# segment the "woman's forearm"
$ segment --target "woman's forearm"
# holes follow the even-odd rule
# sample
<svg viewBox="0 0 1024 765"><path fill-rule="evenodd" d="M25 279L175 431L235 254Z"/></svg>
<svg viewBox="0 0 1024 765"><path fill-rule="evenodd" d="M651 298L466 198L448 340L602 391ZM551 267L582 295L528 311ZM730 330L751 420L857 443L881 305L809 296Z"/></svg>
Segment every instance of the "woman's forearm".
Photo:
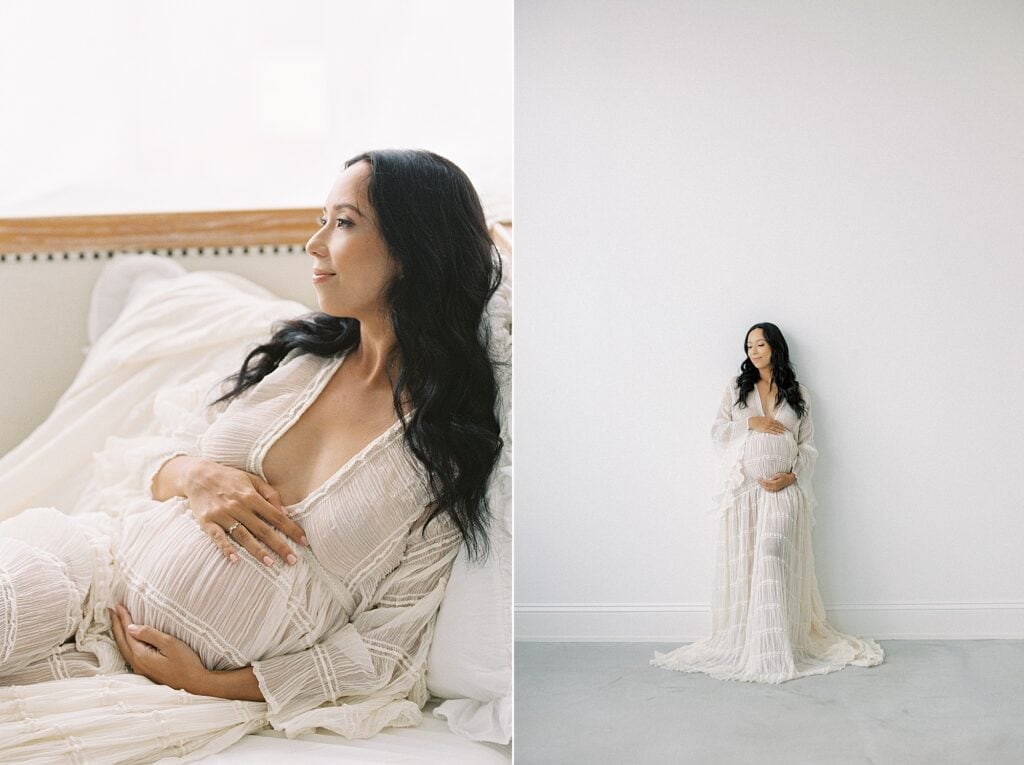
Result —
<svg viewBox="0 0 1024 765"><path fill-rule="evenodd" d="M265 700L251 665L237 670L209 671L187 691L195 694L235 700L261 701Z"/></svg>
<svg viewBox="0 0 1024 765"><path fill-rule="evenodd" d="M152 482L151 491L153 499L161 501L177 496L186 496L185 488L187 484L188 473L196 463L197 458L184 455L178 455L166 461L155 475Z"/></svg>

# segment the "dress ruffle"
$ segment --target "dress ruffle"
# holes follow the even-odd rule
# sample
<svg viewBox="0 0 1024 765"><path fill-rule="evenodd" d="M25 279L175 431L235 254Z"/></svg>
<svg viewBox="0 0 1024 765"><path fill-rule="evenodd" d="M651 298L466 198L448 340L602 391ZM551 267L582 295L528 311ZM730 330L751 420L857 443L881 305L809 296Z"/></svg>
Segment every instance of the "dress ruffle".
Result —
<svg viewBox="0 0 1024 765"><path fill-rule="evenodd" d="M742 464L743 455L749 433L745 433L741 436L733 440L725 450L721 457L717 470L716 479L716 487L713 494L711 506L707 513L720 519L736 501L737 496L744 486L745 480Z"/></svg>

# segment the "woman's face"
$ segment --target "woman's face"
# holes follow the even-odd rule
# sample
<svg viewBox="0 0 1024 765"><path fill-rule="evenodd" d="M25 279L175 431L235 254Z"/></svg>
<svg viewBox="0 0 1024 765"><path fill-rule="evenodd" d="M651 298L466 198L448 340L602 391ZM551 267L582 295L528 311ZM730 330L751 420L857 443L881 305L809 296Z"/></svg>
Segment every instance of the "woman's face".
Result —
<svg viewBox="0 0 1024 765"><path fill-rule="evenodd" d="M747 341L747 356L757 369L761 370L770 367L772 351L770 346L765 339L763 330L759 328L755 328L748 334Z"/></svg>
<svg viewBox="0 0 1024 765"><path fill-rule="evenodd" d="M384 296L387 288L398 274L398 266L389 253L379 230L367 193L370 168L366 162L357 162L343 171L333 185L326 200L323 217L318 220L322 227L307 241L306 250L315 259L313 279L320 309L331 316L354 318L364 321L369 317L380 316L386 309Z"/></svg>

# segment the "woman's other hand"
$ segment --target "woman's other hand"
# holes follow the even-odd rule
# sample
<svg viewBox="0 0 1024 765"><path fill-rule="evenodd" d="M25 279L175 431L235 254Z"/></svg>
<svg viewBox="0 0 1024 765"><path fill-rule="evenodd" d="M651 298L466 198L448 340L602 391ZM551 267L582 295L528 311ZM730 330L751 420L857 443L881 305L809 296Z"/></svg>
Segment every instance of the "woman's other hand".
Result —
<svg viewBox="0 0 1024 765"><path fill-rule="evenodd" d="M119 603L115 609L109 609L115 641L122 656L136 674L143 676L154 682L194 694L229 699L261 701L265 699L251 666L233 670L213 671L206 668L196 652L185 643L152 627L133 624L130 613Z"/></svg>
<svg viewBox="0 0 1024 765"><path fill-rule="evenodd" d="M748 419L748 429L760 432L774 434L781 434L787 431L786 427L776 420L765 416L753 416Z"/></svg>
<svg viewBox="0 0 1024 765"><path fill-rule="evenodd" d="M115 641L122 656L136 674L142 675L155 682L176 689L190 690L201 686L208 671L202 663L198 655L186 644L172 636L150 627L133 624L129 611L122 605L118 604L115 609L109 609Z"/></svg>
<svg viewBox="0 0 1024 765"><path fill-rule="evenodd" d="M133 672L162 685L202 696L214 696L218 698L235 698L252 702L263 702L264 696L251 666L233 670L214 671L206 669L198 653L176 638L155 628L133 624L128 609L119 603L117 608L110 608L111 624L119 650Z"/></svg>
<svg viewBox="0 0 1024 765"><path fill-rule="evenodd" d="M192 514L199 525L232 563L239 559L231 538L257 559L268 565L275 563L267 551L272 551L292 566L298 560L281 533L301 544L309 546L304 531L285 513L277 491L259 476L206 459L181 456L168 461L168 470L180 470L179 484L183 495L188 498ZM181 467L172 464L182 460Z"/></svg>
<svg viewBox="0 0 1024 765"><path fill-rule="evenodd" d="M794 473L790 472L786 473L778 473L768 479L758 479L758 482L765 491L772 492L776 492L786 488L796 482L796 477Z"/></svg>

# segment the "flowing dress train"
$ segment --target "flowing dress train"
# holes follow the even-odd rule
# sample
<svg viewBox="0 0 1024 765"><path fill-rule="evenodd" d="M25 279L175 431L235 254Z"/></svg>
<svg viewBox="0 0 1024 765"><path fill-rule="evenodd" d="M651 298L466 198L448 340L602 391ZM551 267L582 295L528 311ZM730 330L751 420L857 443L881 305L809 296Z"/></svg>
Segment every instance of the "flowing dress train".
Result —
<svg viewBox="0 0 1024 765"><path fill-rule="evenodd" d="M777 405L772 416L788 428L780 435L748 431L747 418L764 414L756 389L747 396L745 408L736 407L738 392L733 382L726 389L712 433L723 454L715 507L719 527L710 636L665 653L656 652L649 664L683 672L703 672L714 678L776 684L804 676L832 672L850 665L872 667L884 661L884 650L873 640L840 633L828 623L815 576L811 534L815 501L810 482L816 457L808 391L800 386L807 408L802 418L785 402ZM768 492L756 480L792 470L798 481L777 492Z"/></svg>

